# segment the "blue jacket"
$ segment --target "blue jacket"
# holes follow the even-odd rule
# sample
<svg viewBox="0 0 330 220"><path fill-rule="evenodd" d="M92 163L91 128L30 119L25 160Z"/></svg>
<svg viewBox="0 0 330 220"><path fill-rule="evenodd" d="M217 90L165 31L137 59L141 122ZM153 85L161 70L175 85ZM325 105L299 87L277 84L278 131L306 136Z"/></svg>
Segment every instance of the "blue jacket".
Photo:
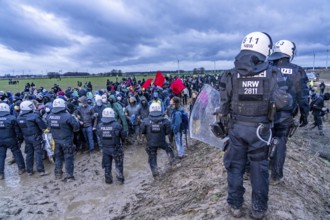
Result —
<svg viewBox="0 0 330 220"><path fill-rule="evenodd" d="M0 134L1 144L12 145L17 143L17 140L21 142L23 139L22 133L21 132L18 126L16 119L12 114L11 116L8 112L8 114L4 114L0 116Z"/></svg>
<svg viewBox="0 0 330 220"><path fill-rule="evenodd" d="M17 121L21 131L22 131L24 138L25 139L29 137L35 136L41 136L43 132L43 130L47 128L47 126L45 122L44 122L39 114L31 111L31 112L26 113L22 113L18 116Z"/></svg>
<svg viewBox="0 0 330 220"><path fill-rule="evenodd" d="M73 140L74 135L73 132L75 132L79 131L80 125L79 123L74 117L64 110L56 113L50 113L50 114L47 120L48 125L51 130L51 132L55 141L55 142L66 143L71 144Z"/></svg>
<svg viewBox="0 0 330 220"><path fill-rule="evenodd" d="M174 108L171 114L171 128L174 133L182 132L181 131L182 115L182 113L183 109L179 107L180 108Z"/></svg>

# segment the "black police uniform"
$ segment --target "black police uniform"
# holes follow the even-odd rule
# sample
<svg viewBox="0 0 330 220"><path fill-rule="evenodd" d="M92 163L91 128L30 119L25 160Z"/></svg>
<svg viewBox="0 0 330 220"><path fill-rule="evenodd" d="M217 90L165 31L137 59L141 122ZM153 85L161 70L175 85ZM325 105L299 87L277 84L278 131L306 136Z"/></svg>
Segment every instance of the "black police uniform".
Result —
<svg viewBox="0 0 330 220"><path fill-rule="evenodd" d="M272 90L277 83L278 74L277 70L270 67L268 63L264 62L256 62L256 60L264 60L265 57L258 53L251 51L242 50L235 58L235 68L229 72L223 74L220 83L220 93L221 99L219 113L223 116L230 114L229 140L229 144L224 157L224 164L227 170L228 194L227 201L230 207L236 209L241 209L244 200L243 196L245 191L243 184L243 175L248 161L250 165L250 176L252 188L252 211L258 213L266 213L268 206L269 177L268 170L268 147L266 141L270 136L271 121L269 116L270 110L270 102ZM263 128L258 137L256 129L261 128L260 124L262 124Z"/></svg>
<svg viewBox="0 0 330 220"><path fill-rule="evenodd" d="M313 124L312 128L318 127L319 133L320 135L324 135L323 131L322 116L322 109L324 106L324 101L323 97L314 92L311 97L310 110L312 112L314 120L314 124Z"/></svg>
<svg viewBox="0 0 330 220"><path fill-rule="evenodd" d="M65 163L66 179L74 179L74 150L75 152L73 141L74 136L74 132L78 131L80 127L80 123L70 114L64 109L57 110L59 109L53 107L52 111L47 120L48 127L49 127L53 137L55 144L54 154L55 156L55 178L61 178L63 173L62 171L63 163L63 159Z"/></svg>
<svg viewBox="0 0 330 220"><path fill-rule="evenodd" d="M123 164L124 155L122 143L121 141L126 137L127 133L128 132L124 131L122 125L119 124L115 118L110 118L102 117L101 122L97 127L97 133L100 140L102 144L103 150L102 166L105 170L105 182L111 185L112 181L112 160L116 161L115 162L116 170L116 178L120 183L124 183Z"/></svg>
<svg viewBox="0 0 330 220"><path fill-rule="evenodd" d="M142 134L146 134L147 142L146 151L149 157L148 160L153 176L155 177L159 175L157 163L157 152L158 148L165 150L168 156L170 163L174 162L174 153L171 147L166 141L165 137L171 132L171 127L169 119L164 118L163 114L159 111L150 112L149 116L143 120L141 127Z"/></svg>
<svg viewBox="0 0 330 220"><path fill-rule="evenodd" d="M322 81L319 86L320 88L320 95L323 95L325 90L326 85L324 85L326 84Z"/></svg>
<svg viewBox="0 0 330 220"><path fill-rule="evenodd" d="M286 84L288 87L288 91L291 95L293 100L292 105L287 106L277 111L275 117L274 122L273 133L273 137L277 139L276 147L270 161L271 176L273 181L279 181L283 176L283 168L285 160L286 154L286 144L288 140L289 132L291 127L295 126L293 118L298 111L298 107L300 110L300 118L301 126L307 125L307 119L309 112L309 105L308 100L309 90L307 85L308 81L308 78L305 72L301 67L291 63L290 62L289 58L282 58L274 61L273 65L278 68L283 75L286 80Z"/></svg>
<svg viewBox="0 0 330 220"><path fill-rule="evenodd" d="M0 176L2 176L3 178L4 173L5 161L6 157L7 149L10 149L13 155L17 165L20 172L21 173L25 172L25 165L21 150L20 149L20 145L23 141L23 137L21 132L18 126L15 116L9 114L11 113L8 112L0 112L0 140L1 138L0 147Z"/></svg>
<svg viewBox="0 0 330 220"><path fill-rule="evenodd" d="M34 159L36 160L36 164L37 170L41 175L45 173L43 162L43 153L44 145L42 136L43 130L47 128L46 124L42 119L40 115L31 111L29 112L23 112L18 116L17 121L20 128L23 134L25 142L26 164L27 171L30 175L33 174L33 169Z"/></svg>

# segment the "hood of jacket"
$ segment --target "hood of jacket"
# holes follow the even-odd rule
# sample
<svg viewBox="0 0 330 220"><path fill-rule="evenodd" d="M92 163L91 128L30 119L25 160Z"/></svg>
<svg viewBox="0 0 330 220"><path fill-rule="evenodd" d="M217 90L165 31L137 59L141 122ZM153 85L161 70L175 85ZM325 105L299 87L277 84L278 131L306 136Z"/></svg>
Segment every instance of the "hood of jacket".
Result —
<svg viewBox="0 0 330 220"><path fill-rule="evenodd" d="M262 72L268 68L269 64L268 62L265 62L266 58L265 56L259 53L251 51L243 50L235 57L235 68L241 76L251 76L256 75Z"/></svg>

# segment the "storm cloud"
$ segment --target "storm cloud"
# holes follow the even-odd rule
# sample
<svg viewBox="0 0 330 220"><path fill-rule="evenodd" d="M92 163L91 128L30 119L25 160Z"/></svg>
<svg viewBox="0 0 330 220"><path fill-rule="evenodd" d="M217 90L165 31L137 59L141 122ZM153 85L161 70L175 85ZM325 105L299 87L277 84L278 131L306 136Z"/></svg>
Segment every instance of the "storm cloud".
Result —
<svg viewBox="0 0 330 220"><path fill-rule="evenodd" d="M244 1L206 0L201 1L189 0L165 0L161 1L151 0L96 0L92 1L82 0L62 0L52 1L36 0L32 1L16 0L5 0L0 2L0 74L14 71L18 72L26 70L39 74L48 71L70 71L75 70L95 73L118 69L125 71L176 70L180 60L180 68L186 70L202 67L213 70L215 64L218 69L232 68L234 57L239 51L242 38L251 31L264 31L271 35L274 42L283 39L293 40L297 46L297 55L294 62L302 66L312 66L315 53L315 66L325 66L327 61L327 52L330 40L330 2L326 0L303 1L295 0Z"/></svg>

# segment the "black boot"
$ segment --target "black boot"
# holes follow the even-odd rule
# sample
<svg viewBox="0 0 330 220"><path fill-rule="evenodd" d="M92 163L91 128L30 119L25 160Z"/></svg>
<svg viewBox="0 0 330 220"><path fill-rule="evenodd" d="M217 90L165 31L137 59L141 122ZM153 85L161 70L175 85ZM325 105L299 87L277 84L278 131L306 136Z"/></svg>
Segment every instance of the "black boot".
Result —
<svg viewBox="0 0 330 220"><path fill-rule="evenodd" d="M167 153L167 154L170 166L171 165L173 165L175 158L174 153L172 152L171 152Z"/></svg>
<svg viewBox="0 0 330 220"><path fill-rule="evenodd" d="M106 173L105 178L105 183L110 184L114 183L113 182L112 176L111 175L107 175Z"/></svg>
<svg viewBox="0 0 330 220"><path fill-rule="evenodd" d="M319 125L318 127L319 131L319 134L320 136L324 136L323 129L323 125Z"/></svg>
<svg viewBox="0 0 330 220"><path fill-rule="evenodd" d="M154 178L157 178L159 176L159 172L157 168L156 168L152 170L152 174Z"/></svg>

